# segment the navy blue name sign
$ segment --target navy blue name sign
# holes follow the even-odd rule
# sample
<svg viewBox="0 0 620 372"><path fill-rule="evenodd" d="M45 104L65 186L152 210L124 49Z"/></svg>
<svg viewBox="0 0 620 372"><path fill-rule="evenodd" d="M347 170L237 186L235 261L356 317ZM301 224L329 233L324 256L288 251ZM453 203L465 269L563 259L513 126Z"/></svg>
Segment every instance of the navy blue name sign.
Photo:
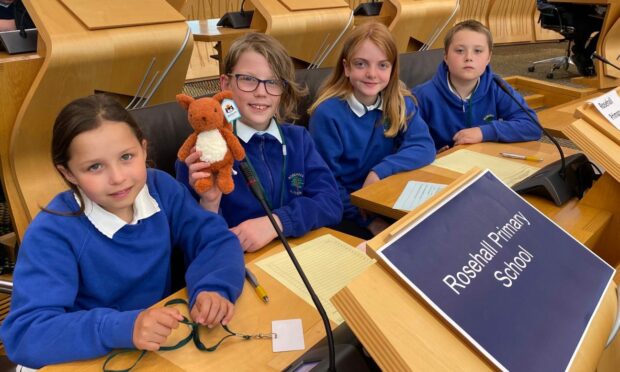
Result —
<svg viewBox="0 0 620 372"><path fill-rule="evenodd" d="M380 258L439 313L500 369L515 371L559 371L569 368L589 324L614 274L614 269L521 198L492 174L487 171L430 209L428 213L377 251Z"/></svg>

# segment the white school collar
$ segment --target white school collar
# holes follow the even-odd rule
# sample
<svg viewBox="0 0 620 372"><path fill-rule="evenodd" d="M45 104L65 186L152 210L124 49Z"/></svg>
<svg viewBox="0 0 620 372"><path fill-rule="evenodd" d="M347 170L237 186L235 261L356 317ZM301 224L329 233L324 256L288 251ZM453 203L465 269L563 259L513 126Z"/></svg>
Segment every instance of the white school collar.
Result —
<svg viewBox="0 0 620 372"><path fill-rule="evenodd" d="M447 84L449 88L450 91L459 98L463 100L465 100L470 99L473 94L476 90L480 82L480 77L478 77L476 84L472 90L467 97L461 97L452 84L449 77L450 73L446 74Z"/></svg>
<svg viewBox="0 0 620 372"><path fill-rule="evenodd" d="M254 134L269 134L276 138L281 144L283 143L279 129L278 131L276 120L272 118L268 127L265 131L259 131L247 125L240 120L237 120L236 127L236 133L237 137L241 139L244 143L248 143Z"/></svg>
<svg viewBox="0 0 620 372"><path fill-rule="evenodd" d="M89 220L95 227L99 231L112 240L114 234L124 227L127 223L119 217L114 214L107 211L99 205L88 198L80 188L80 192L85 204L84 213ZM134 204L134 217L130 225L136 224L141 220L148 218L156 213L160 211L158 203L150 194L146 183L136 197ZM78 203L80 203L76 195L74 195Z"/></svg>
<svg viewBox="0 0 620 372"><path fill-rule="evenodd" d="M346 100L348 104L351 109L356 115L356 116L361 117L368 112L376 109L383 110L383 103L382 96L380 93L375 103L369 106L367 106L362 103L355 97L353 93L351 93Z"/></svg>

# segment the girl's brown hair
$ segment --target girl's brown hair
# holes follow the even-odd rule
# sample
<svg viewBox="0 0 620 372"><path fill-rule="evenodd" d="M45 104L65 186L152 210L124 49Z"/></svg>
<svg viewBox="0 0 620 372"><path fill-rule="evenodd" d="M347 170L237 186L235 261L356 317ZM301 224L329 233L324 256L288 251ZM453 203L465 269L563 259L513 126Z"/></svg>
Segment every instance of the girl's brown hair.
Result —
<svg viewBox="0 0 620 372"><path fill-rule="evenodd" d="M295 69L292 61L282 44L272 37L261 33L248 33L234 41L224 61L224 73L228 74L232 73L234 68L242 54L247 51L253 51L263 56L267 61L276 78L284 81L286 85L281 98L280 104L276 112L276 117L278 121L282 121L286 119L295 119L299 118L296 109L298 100L303 96L307 94L307 89L299 85L295 80Z"/></svg>
<svg viewBox="0 0 620 372"><path fill-rule="evenodd" d="M365 40L369 40L385 53L388 60L392 65L389 83L382 92L384 121L389 124L388 129L385 133L385 137L394 137L402 130L406 129L407 119L405 101L406 96L413 97L411 93L399 79L399 66L398 53L395 40L386 26L376 22L369 22L356 27L348 36L345 41L336 65L330 76L322 86L318 97L308 111L309 115L324 101L333 97L344 99L353 93L353 88L348 78L345 74L344 63L350 64L354 53Z"/></svg>
<svg viewBox="0 0 620 372"><path fill-rule="evenodd" d="M112 97L100 93L75 100L66 105L57 116L53 127L51 153L53 163L56 167L61 166L68 170L68 163L70 159L70 146L74 138L80 134L96 129L105 121L123 122L127 124L142 145L145 136L136 122L122 105ZM62 215L81 215L84 210L84 201L76 185L72 184L63 176L65 182L80 200L80 210L75 212L63 213L41 208L45 211Z"/></svg>

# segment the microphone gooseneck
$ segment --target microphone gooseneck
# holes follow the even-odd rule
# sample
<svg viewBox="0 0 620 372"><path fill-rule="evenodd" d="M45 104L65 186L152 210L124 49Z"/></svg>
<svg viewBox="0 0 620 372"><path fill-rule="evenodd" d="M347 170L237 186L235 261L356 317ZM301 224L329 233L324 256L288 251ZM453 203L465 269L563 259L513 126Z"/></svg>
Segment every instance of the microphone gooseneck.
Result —
<svg viewBox="0 0 620 372"><path fill-rule="evenodd" d="M563 151L560 145L554 137L547 132L547 131L539 122L535 117L531 115L529 111L524 107L522 103L517 100L505 84L503 80L497 75L493 75L493 80L527 115L542 131L553 143L559 151L561 161L561 165L560 176L564 179L566 175L566 165L565 156Z"/></svg>
<svg viewBox="0 0 620 372"><path fill-rule="evenodd" d="M274 218L271 210L255 175L250 165L245 160L238 163L243 176L254 195L260 203L262 207L265 211L278 236L294 265L311 297L313 302L319 313L324 325L327 339L329 354L329 371L335 371L336 362L334 337L331 328L328 317L324 308L306 276L291 248Z"/></svg>
<svg viewBox="0 0 620 372"><path fill-rule="evenodd" d="M595 52L593 52L591 56L591 59L596 59L602 62L607 65L611 66L618 70L620 70L620 67L619 67L610 61L606 58L602 56Z"/></svg>

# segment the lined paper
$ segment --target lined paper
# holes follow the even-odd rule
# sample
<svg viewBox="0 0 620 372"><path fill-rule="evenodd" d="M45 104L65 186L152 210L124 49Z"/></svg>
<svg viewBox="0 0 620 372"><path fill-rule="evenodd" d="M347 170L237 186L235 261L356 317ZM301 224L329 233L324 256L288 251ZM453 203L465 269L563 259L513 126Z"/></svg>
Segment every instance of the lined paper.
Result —
<svg viewBox="0 0 620 372"><path fill-rule="evenodd" d="M392 208L407 211L411 211L447 186L444 184L414 181L409 181Z"/></svg>
<svg viewBox="0 0 620 372"><path fill-rule="evenodd" d="M433 165L461 173L465 173L473 167L477 167L483 169L490 169L493 173L497 177L510 187L538 171L538 168L527 165L521 162L502 158L473 151L462 149L437 159L431 164Z"/></svg>
<svg viewBox="0 0 620 372"><path fill-rule="evenodd" d="M337 324L341 324L344 320L329 299L344 287L375 261L362 252L356 249L332 235L327 234L295 247L294 252L307 277L322 303L330 319ZM256 265L303 299L310 305L314 305L299 275L285 250L257 262Z"/></svg>

